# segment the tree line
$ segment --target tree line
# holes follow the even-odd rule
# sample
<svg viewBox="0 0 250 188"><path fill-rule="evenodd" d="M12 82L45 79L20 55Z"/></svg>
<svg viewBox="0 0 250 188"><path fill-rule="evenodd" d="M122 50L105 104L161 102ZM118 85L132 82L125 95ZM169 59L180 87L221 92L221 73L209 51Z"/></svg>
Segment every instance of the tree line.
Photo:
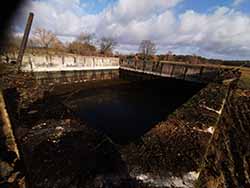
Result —
<svg viewBox="0 0 250 188"><path fill-rule="evenodd" d="M63 42L52 32L43 28L36 28L32 33L28 41L27 50L37 49L41 51L47 51L64 52L82 55L102 55L109 56L113 55L114 49L118 44L114 38L110 37L103 37L99 39L93 34L83 32L78 35L72 42ZM5 51L16 51L19 49L22 39L20 36L16 36L10 33L4 43L0 44Z"/></svg>
<svg viewBox="0 0 250 188"><path fill-rule="evenodd" d="M99 39L93 34L84 32L80 33L72 42L62 42L54 33L43 28L36 28L32 33L27 46L28 50L37 49L38 51L42 51L49 52L47 51L62 52L82 55L89 56L118 56L124 59L147 61L156 62L163 61L167 61L184 62L194 64L218 64L223 65L238 66L242 65L250 67L250 61L228 61L216 59L209 59L199 56L195 54L189 55L176 55L170 51L165 54L156 55L157 49L156 45L153 41L149 40L142 40L138 48L138 53L129 55L123 55L116 53L114 53L114 49L118 46L118 42L114 38L110 37L102 37ZM0 45L6 47L4 48L1 47L1 50L5 49L9 52L14 51L18 51L21 43L22 38L14 35L10 34L5 42Z"/></svg>

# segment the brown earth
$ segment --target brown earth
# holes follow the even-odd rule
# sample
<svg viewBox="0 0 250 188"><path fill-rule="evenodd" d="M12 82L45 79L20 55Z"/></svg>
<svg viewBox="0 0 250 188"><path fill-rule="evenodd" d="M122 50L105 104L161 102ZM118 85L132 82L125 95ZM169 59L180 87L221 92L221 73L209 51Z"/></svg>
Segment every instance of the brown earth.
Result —
<svg viewBox="0 0 250 188"><path fill-rule="evenodd" d="M200 92L186 104L169 117L167 121L161 123L149 132L142 138L142 142L138 141L126 146L118 146L111 141L108 137L88 127L82 122L75 118L74 114L69 110L55 98L50 98L38 100L27 108L20 111L20 118L15 131L27 172L26 177L27 184L36 187L67 187L71 186L86 187L97 187L100 185L112 185L112 187L147 187L147 185L130 177L130 170L139 166L144 171L148 172L152 171L160 174L163 172L169 172L179 176L183 173L198 169L201 159L204 154L207 143L211 135L209 133L201 131L214 123L217 117L216 114L212 113L208 110L204 109L203 104L211 105L204 97L214 100L215 103L221 103L224 88L216 84L211 84ZM211 107L219 108L219 104ZM189 117L185 115L188 111Z"/></svg>
<svg viewBox="0 0 250 188"><path fill-rule="evenodd" d="M227 102L221 118L219 122L214 135L211 140L211 143L208 148L203 167L199 180L197 183L197 187L212 188L222 188L226 187L239 188L249 188L250 186L250 116L250 95L249 90L233 90L227 100Z"/></svg>
<svg viewBox="0 0 250 188"><path fill-rule="evenodd" d="M217 111L220 109L227 87L221 84L210 84L187 103L173 114L165 121L161 123L136 142L120 147L115 144L106 136L86 126L84 122L79 121L72 113L55 99L38 100L42 93L34 84L35 92L27 92L33 84L29 85L25 80L14 84L22 85L24 96L27 102L29 94L34 95L24 110L19 111L21 119L14 120L16 136L25 165L27 183L32 187L100 187L108 186L115 187L148 187L130 177L129 172L139 169L146 172L152 172L160 174L165 172L180 176L184 173L200 169L211 134L205 131L209 126L214 126L219 115L210 109ZM211 157L207 156L208 160L207 171L204 171L205 177L200 179L203 185L221 183L225 186L230 185L237 187L247 187L249 182L245 174L249 174L249 148L248 144L249 134L249 99L237 96L228 103L226 113L235 114L229 116L225 115L223 119L225 123L215 135L211 145ZM18 117L13 114L13 118Z"/></svg>
<svg viewBox="0 0 250 188"><path fill-rule="evenodd" d="M123 159L128 162L129 169L132 173L137 171L141 171L145 173L166 174L182 177L183 174L192 171L198 171L202 162L209 140L211 137L211 133L207 132L206 129L215 125L218 115L218 114L203 107L206 106L216 110L220 109L228 87L218 84L212 83L202 90L174 113L168 117L166 121L162 122L150 131L138 141L128 145L122 149Z"/></svg>

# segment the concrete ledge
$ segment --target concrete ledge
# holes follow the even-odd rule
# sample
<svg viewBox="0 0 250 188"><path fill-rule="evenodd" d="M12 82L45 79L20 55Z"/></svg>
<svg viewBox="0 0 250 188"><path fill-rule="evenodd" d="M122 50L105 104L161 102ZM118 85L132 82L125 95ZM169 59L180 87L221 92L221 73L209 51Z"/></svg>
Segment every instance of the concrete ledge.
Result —
<svg viewBox="0 0 250 188"><path fill-rule="evenodd" d="M111 57L100 57L84 56L68 54L58 55L51 55L47 54L43 55L38 55L26 54L23 59L23 63L21 69L22 71L27 72L47 72L66 71L70 71L91 70L100 70L115 69L119 69L119 58Z"/></svg>
<svg viewBox="0 0 250 188"><path fill-rule="evenodd" d="M76 71L93 70L110 70L117 69L117 70L121 67L119 66L102 66L104 67L98 66L100 67L46 67L36 68L32 71L35 72L52 72L69 71ZM22 71L27 72L31 72L31 69L27 69L23 68Z"/></svg>

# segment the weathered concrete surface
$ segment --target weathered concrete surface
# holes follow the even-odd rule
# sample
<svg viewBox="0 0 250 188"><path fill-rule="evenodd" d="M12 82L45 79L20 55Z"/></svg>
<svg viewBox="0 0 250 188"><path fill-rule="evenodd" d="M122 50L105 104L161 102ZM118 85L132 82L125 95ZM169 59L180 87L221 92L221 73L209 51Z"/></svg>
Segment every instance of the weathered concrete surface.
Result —
<svg viewBox="0 0 250 188"><path fill-rule="evenodd" d="M179 79L195 82L206 83L217 80L221 80L225 79L225 75L222 76L223 72L227 72L230 69L225 68L221 68L217 66L209 65L195 65L182 63L172 62L160 62L156 63L146 62L129 62L121 61L120 64L120 69L133 72L146 74L149 75ZM228 73L227 74L227 76L231 76Z"/></svg>
<svg viewBox="0 0 250 188"><path fill-rule="evenodd" d="M69 54L38 54L34 55L30 54L25 54L21 70L27 73L31 72L34 78L38 84L47 85L55 85L62 84L79 83L88 81L99 80L104 80L115 79L119 77L119 58L107 57L98 57L84 56Z"/></svg>
<svg viewBox="0 0 250 188"><path fill-rule="evenodd" d="M44 85L48 84L49 85L60 85L64 84L81 83L92 81L103 80L111 80L118 79L119 77L119 70L115 69L109 69L105 70L88 70L68 71L59 71L41 72L37 72L33 73L35 79L38 84Z"/></svg>
<svg viewBox="0 0 250 188"><path fill-rule="evenodd" d="M208 147L200 177L197 183L197 187L204 188L228 188L232 187L243 188L250 188L250 141L249 143L250 135L250 91L243 91L236 89L231 90L233 91L229 91L228 97L226 100L225 108L222 112L220 120L218 123L217 127Z"/></svg>
<svg viewBox="0 0 250 188"><path fill-rule="evenodd" d="M29 54L25 54L24 58L23 59L22 71L29 72L31 71L36 72L41 72L62 71L67 71L88 70L96 70L115 69L119 69L119 58L107 57L82 56L78 55L69 54L53 55L50 54L46 55L41 55L39 54L35 55Z"/></svg>

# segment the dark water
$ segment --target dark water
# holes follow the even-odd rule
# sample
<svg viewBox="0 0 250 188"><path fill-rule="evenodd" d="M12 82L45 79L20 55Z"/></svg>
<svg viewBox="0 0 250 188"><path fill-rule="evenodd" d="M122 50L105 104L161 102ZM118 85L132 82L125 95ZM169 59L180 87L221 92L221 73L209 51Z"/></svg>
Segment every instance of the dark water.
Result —
<svg viewBox="0 0 250 188"><path fill-rule="evenodd" d="M132 82L128 81L113 81L109 84L105 83L104 87L99 82L98 86L86 89L86 88L83 89L68 100L68 105L70 105L80 119L85 122L90 126L99 129L111 137L116 143L126 143L143 135L160 122L166 120L167 116L184 103L202 88L205 85L169 79L154 79L156 80L136 81Z"/></svg>

